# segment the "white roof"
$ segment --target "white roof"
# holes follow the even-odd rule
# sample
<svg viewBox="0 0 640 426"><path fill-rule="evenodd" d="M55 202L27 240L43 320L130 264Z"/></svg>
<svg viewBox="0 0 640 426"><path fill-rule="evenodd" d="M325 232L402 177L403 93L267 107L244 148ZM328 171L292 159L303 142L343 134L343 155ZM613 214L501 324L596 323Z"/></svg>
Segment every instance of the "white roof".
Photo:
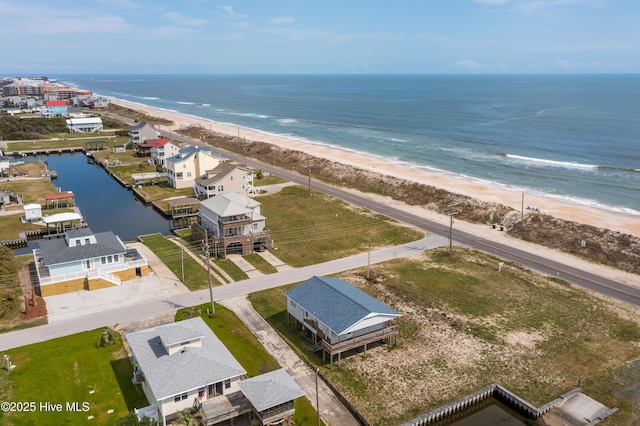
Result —
<svg viewBox="0 0 640 426"><path fill-rule="evenodd" d="M66 122L67 124L78 125L87 124L102 123L102 121L100 117L90 117L86 118L75 118L67 119Z"/></svg>
<svg viewBox="0 0 640 426"><path fill-rule="evenodd" d="M26 204L23 206L24 210L38 209L42 207L40 204L32 203L34 204Z"/></svg>
<svg viewBox="0 0 640 426"><path fill-rule="evenodd" d="M158 400L202 387L206 385L240 377L246 374L246 371L200 317L163 325L135 332L127 333L126 338L137 361L154 396ZM180 334L185 340L201 336L201 347L187 346L171 355L167 352L163 343L180 341Z"/></svg>
<svg viewBox="0 0 640 426"><path fill-rule="evenodd" d="M67 221L78 220L82 220L82 215L75 213L68 212L66 213L61 213L45 216L42 220L46 223L54 223Z"/></svg>

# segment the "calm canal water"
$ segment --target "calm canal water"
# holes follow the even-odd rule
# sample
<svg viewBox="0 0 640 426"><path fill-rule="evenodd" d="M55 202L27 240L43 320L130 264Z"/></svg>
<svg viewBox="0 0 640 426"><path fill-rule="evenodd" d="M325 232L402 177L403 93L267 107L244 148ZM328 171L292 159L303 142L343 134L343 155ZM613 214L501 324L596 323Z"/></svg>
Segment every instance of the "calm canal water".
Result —
<svg viewBox="0 0 640 426"><path fill-rule="evenodd" d="M40 157L39 160L47 161L50 169L57 172L58 178L52 182L63 191L72 191L75 196L76 205L79 207L89 226L95 232L112 231L124 241L136 240L137 236L153 233L169 234L170 223L150 206L146 206L130 191L120 185L100 167L94 164L89 164L84 154L69 155Z"/></svg>

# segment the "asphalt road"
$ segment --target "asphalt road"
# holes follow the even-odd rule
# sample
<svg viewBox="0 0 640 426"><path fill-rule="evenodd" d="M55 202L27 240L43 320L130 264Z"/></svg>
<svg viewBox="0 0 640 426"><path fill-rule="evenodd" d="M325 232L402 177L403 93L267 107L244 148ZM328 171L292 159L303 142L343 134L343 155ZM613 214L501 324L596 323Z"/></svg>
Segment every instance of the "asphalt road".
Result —
<svg viewBox="0 0 640 426"><path fill-rule="evenodd" d="M567 265L549 258L542 257L514 247L492 241L454 229L453 241L462 241L469 247L495 255L505 260L517 263L539 272L560 278L577 285L640 307L640 289ZM321 192L409 224L430 233L448 238L448 231L442 224L387 205L383 203L376 202L348 191L314 180L311 175L311 189ZM304 176L257 161L251 158L214 148L213 151L240 164L245 164L249 167L281 177L304 186L309 184L308 176ZM179 134L163 130L163 135L190 145L199 145L197 141ZM132 123L134 121L119 117L124 120Z"/></svg>
<svg viewBox="0 0 640 426"><path fill-rule="evenodd" d="M558 262L548 258L542 257L514 247L492 241L454 229L453 241L462 241L469 247L495 255L505 260L517 263L544 274L560 278L577 285L640 307L640 289ZM408 212L377 202L342 189L313 180L311 175L311 189L324 193L381 214L415 226L427 232L448 238L448 227ZM214 152L249 167L279 176L306 187L309 182L308 177L262 163L253 159L213 148ZM194 144L197 142L178 134L170 133L170 137L188 144Z"/></svg>
<svg viewBox="0 0 640 426"><path fill-rule="evenodd" d="M153 299L150 294L150 300L126 306L121 306L79 317L31 328L0 334L0 351L6 350L90 330L94 330L106 326L113 327L118 324L123 324L168 313L184 307L196 306L210 302L209 290L205 289L188 293L184 293L161 299ZM394 259L413 255L448 244L448 240L435 235L429 235L423 239L402 245L375 250L370 253L363 253L323 263L288 270L215 287L213 291L216 302L279 286L303 281L315 275L320 276L332 274Z"/></svg>

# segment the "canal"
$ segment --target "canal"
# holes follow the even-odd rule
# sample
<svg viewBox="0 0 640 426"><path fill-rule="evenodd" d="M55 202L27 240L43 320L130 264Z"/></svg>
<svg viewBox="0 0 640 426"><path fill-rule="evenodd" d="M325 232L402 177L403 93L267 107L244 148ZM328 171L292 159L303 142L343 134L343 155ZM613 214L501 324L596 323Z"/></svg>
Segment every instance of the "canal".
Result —
<svg viewBox="0 0 640 426"><path fill-rule="evenodd" d="M170 223L150 206L146 206L129 190L123 187L111 177L99 165L87 163L87 157L83 154L40 157L40 161L47 161L50 169L56 171L58 178L52 182L62 191L73 191L76 203L91 229L95 232L111 231L120 237L122 241L134 241L138 236L153 233L169 234L170 230ZM19 251L31 252L30 247ZM35 242L30 242L29 246L36 247Z"/></svg>

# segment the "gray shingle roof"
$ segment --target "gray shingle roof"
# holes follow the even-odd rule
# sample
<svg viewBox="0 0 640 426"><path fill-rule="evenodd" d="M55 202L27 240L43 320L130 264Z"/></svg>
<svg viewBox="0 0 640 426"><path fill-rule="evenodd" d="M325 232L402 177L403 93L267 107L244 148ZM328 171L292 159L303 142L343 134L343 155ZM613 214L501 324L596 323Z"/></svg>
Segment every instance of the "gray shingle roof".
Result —
<svg viewBox="0 0 640 426"><path fill-rule="evenodd" d="M396 317L402 316L398 312L343 280L324 277L314 276L285 293L287 297L303 308L339 335L355 324L371 314L381 314Z"/></svg>
<svg viewBox="0 0 640 426"><path fill-rule="evenodd" d="M259 203L247 197L237 193L224 193L217 196L201 201L201 208L207 208L221 217L225 217L241 215L249 215L252 213L252 209L246 206L252 206L259 205ZM253 201L255 205L248 202Z"/></svg>
<svg viewBox="0 0 640 426"><path fill-rule="evenodd" d="M295 381L283 370L283 369L280 369L238 382L241 390L257 411L262 411L293 400L297 398L305 395L305 393Z"/></svg>
<svg viewBox="0 0 640 426"><path fill-rule="evenodd" d="M73 247L68 246L66 240L63 238L39 241L39 246L41 253L41 257L45 266L105 256L117 254L125 254L126 248L116 236L113 232L94 233L88 228L68 231L69 238L81 238L94 234L97 242L93 244L80 245Z"/></svg>
<svg viewBox="0 0 640 426"><path fill-rule="evenodd" d="M211 170L207 171L207 174L214 175L209 178L197 178L195 183L205 186L210 185L221 180L237 168L239 168L235 165L227 162L223 162Z"/></svg>
<svg viewBox="0 0 640 426"><path fill-rule="evenodd" d="M211 155L213 155L211 147L196 147L190 146L180 150L178 154L168 158L166 158L165 162L175 163L186 159L194 155L198 152L206 152Z"/></svg>
<svg viewBox="0 0 640 426"><path fill-rule="evenodd" d="M163 399L205 386L206 384L215 383L245 375L245 370L200 317L164 325L140 331L129 333L125 336L150 388L157 400ZM201 347L187 347L169 356L161 340L161 335L173 335L169 340L179 339L179 330L185 330L185 336L201 335Z"/></svg>

